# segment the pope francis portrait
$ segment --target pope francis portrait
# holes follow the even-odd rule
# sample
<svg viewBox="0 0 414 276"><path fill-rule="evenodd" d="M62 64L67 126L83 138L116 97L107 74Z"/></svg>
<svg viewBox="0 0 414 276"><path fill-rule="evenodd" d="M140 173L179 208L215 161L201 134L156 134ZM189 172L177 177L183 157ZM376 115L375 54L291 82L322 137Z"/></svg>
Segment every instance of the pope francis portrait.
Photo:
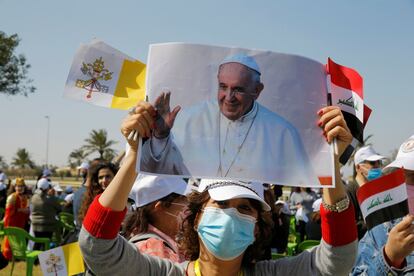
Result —
<svg viewBox="0 0 414 276"><path fill-rule="evenodd" d="M217 98L202 102L183 109L179 106L170 109L170 103L171 91L164 92L156 98L154 106L158 113L155 128L152 137L143 143L140 167L141 171L162 174L203 177L213 177L234 178L242 180L252 180L278 184L296 184L303 185L313 179L307 155L300 136L295 127L285 119L257 102L264 87L261 81L261 70L253 57L243 54L236 54L225 58L219 65L217 76Z"/></svg>

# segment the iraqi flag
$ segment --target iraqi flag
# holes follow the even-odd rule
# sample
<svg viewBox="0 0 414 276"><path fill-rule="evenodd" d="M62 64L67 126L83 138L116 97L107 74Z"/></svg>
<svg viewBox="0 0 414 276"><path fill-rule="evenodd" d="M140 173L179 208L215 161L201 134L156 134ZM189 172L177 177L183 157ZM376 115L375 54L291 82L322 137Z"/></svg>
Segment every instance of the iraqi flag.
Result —
<svg viewBox="0 0 414 276"><path fill-rule="evenodd" d="M363 79L356 70L337 64L328 58L327 70L330 77L330 90L331 104L340 107L349 128L354 138L363 144L363 130L371 113L371 110L368 106L364 105L363 98Z"/></svg>
<svg viewBox="0 0 414 276"><path fill-rule="evenodd" d="M409 211L408 206L407 193L404 174L404 169L399 169L390 174L374 180L361 186L357 192L357 196L363 216L369 230L370 229L377 225L390 220L402 217L408 214Z"/></svg>

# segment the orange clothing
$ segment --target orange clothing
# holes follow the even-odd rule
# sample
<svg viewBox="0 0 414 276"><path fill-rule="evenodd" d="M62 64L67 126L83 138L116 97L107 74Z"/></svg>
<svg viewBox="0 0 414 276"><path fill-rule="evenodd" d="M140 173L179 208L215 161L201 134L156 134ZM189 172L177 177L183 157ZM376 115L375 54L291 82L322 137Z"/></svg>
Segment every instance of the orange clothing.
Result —
<svg viewBox="0 0 414 276"><path fill-rule="evenodd" d="M24 208L28 208L28 201L25 195L20 195L16 193L11 194L7 199L5 214L4 219L4 227L8 227L10 226L24 228L29 218L29 213L18 209ZM10 246L6 236L3 240L2 249L2 253L6 259L11 260L12 254Z"/></svg>
<svg viewBox="0 0 414 276"><path fill-rule="evenodd" d="M154 238L149 238L143 241L140 241L135 244L139 251L146 254L163 258L168 259L174 262L180 263L186 260L184 258L179 252L176 242L170 237L155 227L149 224L148 229L148 233L153 233L160 237L160 239Z"/></svg>

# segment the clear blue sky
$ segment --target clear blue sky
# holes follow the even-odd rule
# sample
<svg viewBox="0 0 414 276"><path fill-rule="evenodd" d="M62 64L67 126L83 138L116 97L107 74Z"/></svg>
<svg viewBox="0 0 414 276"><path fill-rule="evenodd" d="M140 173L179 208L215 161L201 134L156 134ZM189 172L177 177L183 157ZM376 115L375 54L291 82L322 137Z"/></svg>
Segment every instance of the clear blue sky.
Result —
<svg viewBox="0 0 414 276"><path fill-rule="evenodd" d="M16 53L24 53L32 67L29 74L38 90L28 97L19 96L9 97L0 94L0 153L9 164L18 148L25 147L37 163L44 163L46 158L46 115L51 117L49 163L60 166L67 164L68 154L74 149L79 148L92 129L106 128L110 139L119 141L115 149L122 150L123 144L118 125L126 112L107 109L65 99L61 96L74 54L80 43L89 41L96 36L129 55L146 62L148 44L153 43L177 41L261 49L301 55L325 63L329 56L339 63L357 69L364 78L365 102L374 110L365 132L374 135L372 141L379 152L388 155L414 132L414 95L411 82L414 78L413 64L414 60L414 1L405 0L397 1L382 0L362 1L357 0L341 1L246 1L242 0L176 1L77 1L26 1L0 0L0 30L10 34L17 33L22 40Z"/></svg>

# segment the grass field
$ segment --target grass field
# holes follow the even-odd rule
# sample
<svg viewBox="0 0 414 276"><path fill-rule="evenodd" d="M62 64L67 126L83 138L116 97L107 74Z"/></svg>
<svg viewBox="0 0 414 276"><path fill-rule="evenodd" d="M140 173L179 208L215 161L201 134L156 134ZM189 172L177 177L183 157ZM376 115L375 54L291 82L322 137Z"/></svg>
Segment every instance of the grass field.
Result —
<svg viewBox="0 0 414 276"><path fill-rule="evenodd" d="M26 275L26 262L22 261L20 261L15 263L14 272L13 270L13 275L18 276L22 276ZM5 269L0 270L0 276L9 276L10 274L11 269L12 265L11 262L10 262L7 267L3 268ZM41 269L39 265L35 265L33 268L33 276L42 276L42 274Z"/></svg>

